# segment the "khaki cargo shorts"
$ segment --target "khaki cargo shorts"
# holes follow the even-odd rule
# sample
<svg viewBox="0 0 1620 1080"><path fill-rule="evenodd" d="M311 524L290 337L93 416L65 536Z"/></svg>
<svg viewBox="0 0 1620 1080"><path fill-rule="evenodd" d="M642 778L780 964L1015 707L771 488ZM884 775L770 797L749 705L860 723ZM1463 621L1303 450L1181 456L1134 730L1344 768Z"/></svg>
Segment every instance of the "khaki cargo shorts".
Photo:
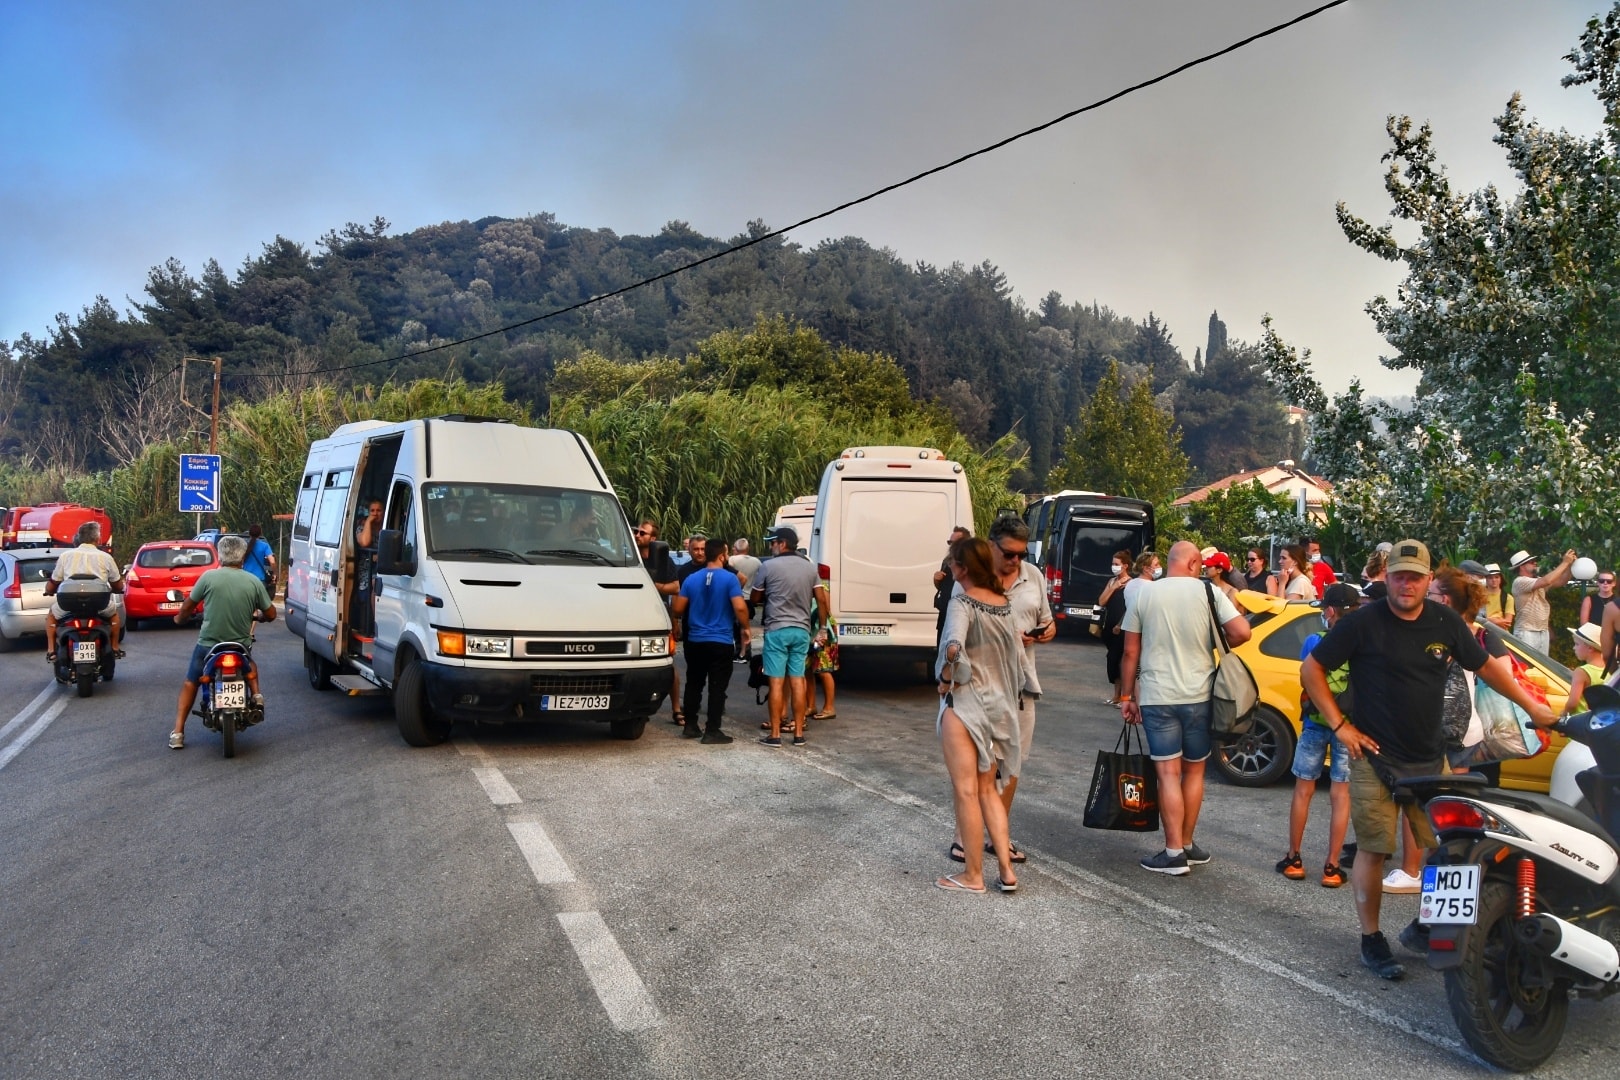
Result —
<svg viewBox="0 0 1620 1080"><path fill-rule="evenodd" d="M1437 846L1438 841L1421 806L1415 803L1408 805L1397 804L1366 758L1351 758L1349 788L1351 800L1351 816L1358 851L1388 856L1398 852L1399 819L1403 811L1410 822L1419 847L1428 848ZM1446 771L1442 762L1433 772L1437 773Z"/></svg>

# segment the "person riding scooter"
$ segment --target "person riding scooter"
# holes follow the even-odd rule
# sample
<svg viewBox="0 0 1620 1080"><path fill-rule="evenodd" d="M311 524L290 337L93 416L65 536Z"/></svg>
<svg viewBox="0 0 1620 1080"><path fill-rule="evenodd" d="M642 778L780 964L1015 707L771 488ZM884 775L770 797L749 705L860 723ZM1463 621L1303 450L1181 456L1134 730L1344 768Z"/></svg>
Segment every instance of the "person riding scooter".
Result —
<svg viewBox="0 0 1620 1080"><path fill-rule="evenodd" d="M75 547L59 557L45 587L45 595L54 596L62 583L75 576L88 575L103 581L112 593L124 593L125 587L124 578L113 556L100 549L101 528L98 522L90 521L80 526L74 536ZM122 658L122 621L117 600L111 600L99 616L108 621L111 628L110 647L115 658ZM47 659L54 665L56 661L57 620L67 617L67 613L54 601L46 619Z"/></svg>
<svg viewBox="0 0 1620 1080"><path fill-rule="evenodd" d="M175 618L177 624L184 625L200 604L204 607L201 629L179 697L176 722L168 741L169 748L178 750L184 748L184 725L196 697L205 662L211 649L222 641L249 645L255 614L263 612L263 621L274 621L276 612L263 581L242 569L248 543L240 536L227 535L219 539L218 550L222 566L204 573L197 581ZM263 707L256 667L248 655L246 678L254 707Z"/></svg>

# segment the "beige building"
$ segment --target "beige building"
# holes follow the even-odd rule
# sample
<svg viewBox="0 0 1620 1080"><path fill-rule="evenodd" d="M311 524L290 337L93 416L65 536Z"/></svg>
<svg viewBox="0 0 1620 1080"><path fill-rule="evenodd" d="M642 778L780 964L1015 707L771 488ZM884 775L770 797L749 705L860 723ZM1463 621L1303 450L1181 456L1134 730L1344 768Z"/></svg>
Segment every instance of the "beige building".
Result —
<svg viewBox="0 0 1620 1080"><path fill-rule="evenodd" d="M1325 504L1331 498L1332 486L1324 477L1312 475L1296 467L1292 461L1284 461L1274 465L1229 475L1197 489L1175 500L1174 505L1181 506L1199 502L1214 492L1253 481L1258 481L1270 492L1284 496L1296 504L1302 490L1305 498L1305 518L1319 523L1325 520Z"/></svg>

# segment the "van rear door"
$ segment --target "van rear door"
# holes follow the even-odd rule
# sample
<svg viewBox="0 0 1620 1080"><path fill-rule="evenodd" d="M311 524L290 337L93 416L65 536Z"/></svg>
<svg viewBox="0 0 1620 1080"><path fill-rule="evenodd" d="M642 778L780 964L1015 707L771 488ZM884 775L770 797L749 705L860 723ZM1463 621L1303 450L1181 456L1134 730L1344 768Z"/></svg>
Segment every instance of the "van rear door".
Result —
<svg viewBox="0 0 1620 1080"><path fill-rule="evenodd" d="M930 619L934 618L932 574L937 570L946 539L958 521L957 484L954 480L908 480L903 483L850 477L842 480L834 489L842 496L839 562L835 570L835 607L842 612L864 615L920 614ZM937 537L937 543L918 542L926 537Z"/></svg>

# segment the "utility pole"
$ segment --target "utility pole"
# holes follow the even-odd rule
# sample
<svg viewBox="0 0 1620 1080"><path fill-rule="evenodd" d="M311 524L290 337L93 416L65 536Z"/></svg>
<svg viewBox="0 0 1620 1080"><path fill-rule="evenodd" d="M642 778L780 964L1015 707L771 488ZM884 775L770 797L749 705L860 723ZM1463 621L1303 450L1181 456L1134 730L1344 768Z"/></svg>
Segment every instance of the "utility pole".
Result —
<svg viewBox="0 0 1620 1080"><path fill-rule="evenodd" d="M210 420L210 430L209 453L217 456L217 440L221 390L223 358L217 356L211 359L183 356L181 363L180 399L182 404L208 416ZM186 376L190 363L212 364L212 399L211 408L205 412L201 407L189 401L186 395ZM196 531L201 532L201 512L196 515Z"/></svg>
<svg viewBox="0 0 1620 1080"><path fill-rule="evenodd" d="M212 400L212 406L210 414L210 454L217 454L218 421L220 402L222 367L222 357L215 357L213 361Z"/></svg>

